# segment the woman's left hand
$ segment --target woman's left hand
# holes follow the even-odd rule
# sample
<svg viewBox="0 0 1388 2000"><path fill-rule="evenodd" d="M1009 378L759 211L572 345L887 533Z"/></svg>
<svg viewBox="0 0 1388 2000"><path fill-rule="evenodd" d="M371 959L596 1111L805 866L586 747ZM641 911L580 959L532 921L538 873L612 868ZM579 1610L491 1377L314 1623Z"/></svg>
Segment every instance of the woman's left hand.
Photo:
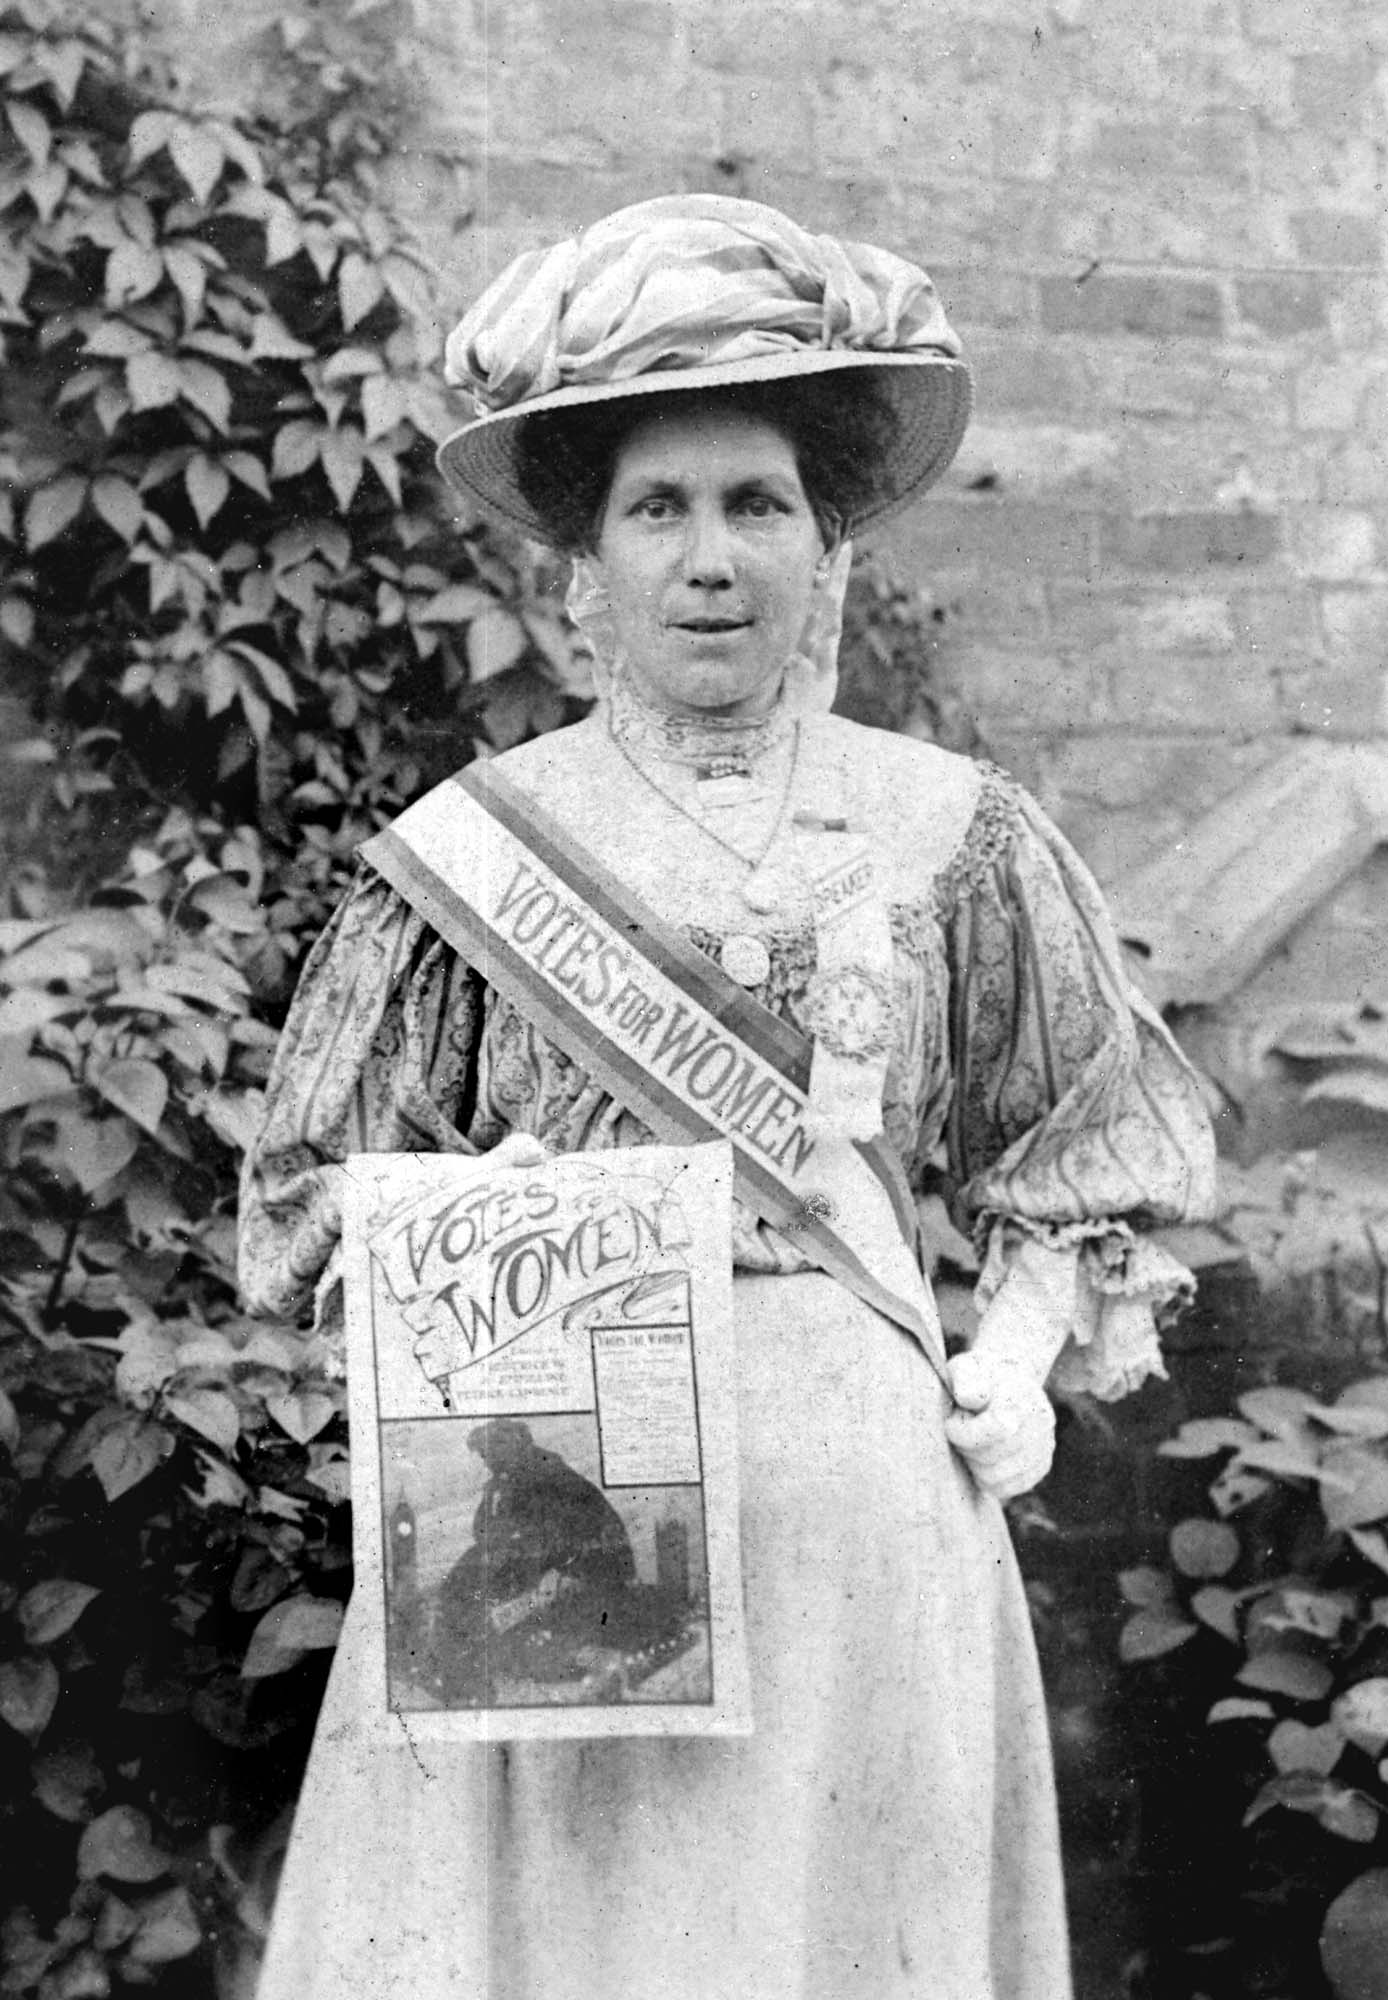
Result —
<svg viewBox="0 0 1388 2000"><path fill-rule="evenodd" d="M956 1405L944 1425L949 1442L966 1460L978 1486L1001 1501L1032 1489L1048 1472L1054 1454L1055 1416L1044 1387L1023 1363L995 1354L970 1350L957 1356L949 1365L950 1383Z"/></svg>

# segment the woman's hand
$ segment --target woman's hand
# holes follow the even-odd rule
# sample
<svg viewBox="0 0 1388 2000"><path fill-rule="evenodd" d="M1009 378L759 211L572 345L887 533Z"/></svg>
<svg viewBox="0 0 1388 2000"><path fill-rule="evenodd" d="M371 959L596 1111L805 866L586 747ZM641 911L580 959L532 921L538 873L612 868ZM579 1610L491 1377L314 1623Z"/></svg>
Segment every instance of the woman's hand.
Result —
<svg viewBox="0 0 1388 2000"><path fill-rule="evenodd" d="M1033 1488L1048 1472L1054 1454L1055 1420L1050 1400L1034 1373L1024 1363L991 1353L968 1350L949 1363L949 1378L957 1406L945 1420L948 1442L966 1459L979 1488L1003 1501Z"/></svg>
<svg viewBox="0 0 1388 2000"><path fill-rule="evenodd" d="M539 1138L524 1132L512 1132L484 1154L489 1163L499 1168L523 1168L537 1166L550 1157L550 1150Z"/></svg>

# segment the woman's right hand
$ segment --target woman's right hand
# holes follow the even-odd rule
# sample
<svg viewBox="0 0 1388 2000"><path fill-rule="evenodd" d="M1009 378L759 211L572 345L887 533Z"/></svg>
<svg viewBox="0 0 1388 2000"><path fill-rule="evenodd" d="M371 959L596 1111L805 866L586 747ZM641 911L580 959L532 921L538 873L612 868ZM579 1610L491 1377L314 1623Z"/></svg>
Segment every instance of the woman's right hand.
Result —
<svg viewBox="0 0 1388 2000"><path fill-rule="evenodd" d="M549 1147L536 1136L525 1132L512 1132L482 1156L498 1168L524 1168L540 1165L551 1156Z"/></svg>

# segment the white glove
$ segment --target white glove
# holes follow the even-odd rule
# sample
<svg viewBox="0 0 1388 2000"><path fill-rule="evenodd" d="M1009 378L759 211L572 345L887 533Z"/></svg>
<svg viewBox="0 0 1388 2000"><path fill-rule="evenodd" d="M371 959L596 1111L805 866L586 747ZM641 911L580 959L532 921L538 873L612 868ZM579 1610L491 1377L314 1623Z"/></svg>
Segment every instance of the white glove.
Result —
<svg viewBox="0 0 1388 2000"><path fill-rule="evenodd" d="M1054 1454L1055 1414L1044 1388L1025 1363L969 1349L950 1362L948 1370L956 1407L945 1420L946 1435L952 1447L964 1457L979 1488L1003 1501L1030 1490L1047 1474Z"/></svg>

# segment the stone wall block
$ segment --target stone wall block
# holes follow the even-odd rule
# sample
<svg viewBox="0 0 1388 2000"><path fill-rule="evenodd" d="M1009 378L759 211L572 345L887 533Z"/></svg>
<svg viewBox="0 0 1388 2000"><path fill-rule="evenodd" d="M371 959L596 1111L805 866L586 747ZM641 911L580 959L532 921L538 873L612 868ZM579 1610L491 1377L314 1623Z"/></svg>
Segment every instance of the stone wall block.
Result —
<svg viewBox="0 0 1388 2000"><path fill-rule="evenodd" d="M1177 336L1218 339L1223 329L1224 309L1219 286L1207 279L1161 275L1114 274L1101 272L1075 278L1047 277L1039 281L1040 316L1043 326L1058 333L1134 334L1163 339Z"/></svg>
<svg viewBox="0 0 1388 2000"><path fill-rule="evenodd" d="M929 269L950 320L968 342L972 328L1034 329L1037 317L1036 285L1029 273L961 266L930 259Z"/></svg>
<svg viewBox="0 0 1388 2000"><path fill-rule="evenodd" d="M1388 730L1388 674L1382 666L1356 665L1329 675L1322 667L1295 668L1279 675L1281 721L1284 730L1354 741ZM1381 929L1382 911L1378 912L1375 927Z"/></svg>
<svg viewBox="0 0 1388 2000"><path fill-rule="evenodd" d="M987 737L993 719L1003 726L1031 725L1059 733L1101 727L1110 721L1112 712L1103 675L1094 672L1090 663L1040 651L1003 652L985 642L974 644L956 641L951 656L970 705Z"/></svg>
<svg viewBox="0 0 1388 2000"><path fill-rule="evenodd" d="M988 422L997 411L1030 412L1043 421L1063 423L1067 417L1092 422L1095 404L1095 380L1091 359L1074 345L1043 338L1002 337L980 330L969 343L976 378L978 416Z"/></svg>
<svg viewBox="0 0 1388 2000"><path fill-rule="evenodd" d="M1323 508L1297 513L1288 522L1288 554L1297 574L1322 581L1343 582L1370 578L1380 569L1381 553L1375 521L1371 513L1343 508Z"/></svg>
<svg viewBox="0 0 1388 2000"><path fill-rule="evenodd" d="M1290 412L1289 371L1281 356L1209 348L1206 343L1159 344L1096 343L1085 350L1087 368L1100 404L1125 423L1144 418L1178 418L1246 427L1255 437L1286 431Z"/></svg>
<svg viewBox="0 0 1388 2000"><path fill-rule="evenodd" d="M1172 264L1198 268L1261 269L1295 263L1298 258L1297 239L1285 206L1208 183L1155 177L1148 182L1135 177L1105 189L1102 196L1078 202L1068 187L1057 188L1049 213L1045 247L1056 257L1069 260Z"/></svg>
<svg viewBox="0 0 1388 2000"><path fill-rule="evenodd" d="M1298 261L1308 264L1335 268L1358 267L1381 267L1384 261L1384 224L1380 214L1342 212L1327 208L1304 208L1292 214L1291 222Z"/></svg>
<svg viewBox="0 0 1388 2000"><path fill-rule="evenodd" d="M1006 498L1032 501L1069 492L1076 496L1113 494L1117 489L1116 470L1120 442L1114 430L1058 424L1002 422L986 416L972 424L942 490L993 491Z"/></svg>
<svg viewBox="0 0 1388 2000"><path fill-rule="evenodd" d="M722 80L722 113L720 129L720 156L756 162L771 161L805 173L812 171L815 151L813 107L809 91L789 75L778 75L773 71L761 76L741 74Z"/></svg>
<svg viewBox="0 0 1388 2000"><path fill-rule="evenodd" d="M1281 529L1275 516L1251 512L1206 512L1132 517L1112 514L1104 516L1101 533L1102 560L1131 569L1179 575L1216 566L1240 567L1267 563L1278 553Z"/></svg>
<svg viewBox="0 0 1388 2000"><path fill-rule="evenodd" d="M1227 661L1193 660L1133 653L1107 662L1112 721L1122 726L1158 730L1175 728L1196 734L1246 730L1276 730L1281 720L1278 682L1269 664L1248 660L1234 664Z"/></svg>
<svg viewBox="0 0 1388 2000"><path fill-rule="evenodd" d="M1308 364L1296 375L1293 402L1296 425L1306 431L1358 431L1372 392L1384 382L1384 364L1373 359L1346 359L1333 361L1319 361Z"/></svg>
<svg viewBox="0 0 1388 2000"><path fill-rule="evenodd" d="M1331 659L1365 662L1388 668L1388 587L1379 585L1352 589L1326 589L1321 596L1321 616Z"/></svg>
<svg viewBox="0 0 1388 2000"><path fill-rule="evenodd" d="M1144 180L1151 178L1208 181L1221 188L1251 188L1255 166L1251 126L1242 116L1226 111L1192 119L1169 116L1158 121L1106 118L1096 121L1087 133L1081 120L1074 142L1067 150L1070 164L1088 177Z"/></svg>
<svg viewBox="0 0 1388 2000"><path fill-rule="evenodd" d="M1332 292L1325 278L1318 274L1290 272L1284 277L1239 277L1233 287L1236 314L1242 329L1279 340L1322 331L1328 325L1332 304Z"/></svg>
<svg viewBox="0 0 1388 2000"><path fill-rule="evenodd" d="M890 526L888 544L899 557L912 556L916 575L927 577L937 570L955 571L966 565L973 573L997 565L1014 575L1029 573L1040 581L1053 574L1083 574L1092 570L1096 557L1096 517L1088 511L1052 504L994 502L988 499L955 502L941 496Z"/></svg>

